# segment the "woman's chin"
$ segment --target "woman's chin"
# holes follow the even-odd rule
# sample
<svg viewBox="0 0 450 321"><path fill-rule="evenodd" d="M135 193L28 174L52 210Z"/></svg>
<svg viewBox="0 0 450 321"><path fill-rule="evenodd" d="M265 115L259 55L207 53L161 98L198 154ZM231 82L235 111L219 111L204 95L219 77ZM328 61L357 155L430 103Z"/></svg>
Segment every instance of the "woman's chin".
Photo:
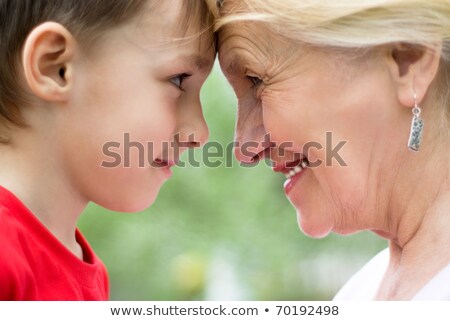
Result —
<svg viewBox="0 0 450 321"><path fill-rule="evenodd" d="M333 226L328 222L319 220L315 217L308 218L304 215L297 209L297 215L298 225L301 231L306 235L312 238L318 239L327 237L331 233Z"/></svg>

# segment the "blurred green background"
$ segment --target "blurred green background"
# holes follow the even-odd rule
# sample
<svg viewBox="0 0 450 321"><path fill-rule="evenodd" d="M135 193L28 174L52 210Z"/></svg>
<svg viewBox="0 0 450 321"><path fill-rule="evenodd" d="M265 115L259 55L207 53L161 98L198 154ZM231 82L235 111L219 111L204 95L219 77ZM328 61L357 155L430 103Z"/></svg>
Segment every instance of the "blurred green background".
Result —
<svg viewBox="0 0 450 321"><path fill-rule="evenodd" d="M203 163L198 169L191 166L175 169L174 177L163 187L155 204L145 212L137 214L112 213L93 204L88 207L80 221L80 228L109 270L111 282L111 300L330 300L344 282L377 252L387 246L386 242L367 232L351 236L331 235L325 239L317 240L309 238L299 231L294 210L284 195L282 175L274 173L263 163L253 168L242 168L232 157L233 167L207 168ZM210 139L221 143L225 146L232 142L235 121L236 99L232 90L217 65L201 92L206 119L211 131ZM194 156L200 161L202 151L198 150Z"/></svg>

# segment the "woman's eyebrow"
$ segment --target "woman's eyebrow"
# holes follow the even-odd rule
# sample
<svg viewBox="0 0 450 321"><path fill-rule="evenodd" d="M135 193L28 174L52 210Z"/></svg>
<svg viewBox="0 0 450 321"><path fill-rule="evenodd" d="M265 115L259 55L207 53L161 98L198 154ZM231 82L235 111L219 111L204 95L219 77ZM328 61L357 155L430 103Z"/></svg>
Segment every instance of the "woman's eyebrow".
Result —
<svg viewBox="0 0 450 321"><path fill-rule="evenodd" d="M229 61L225 68L225 73L230 74L235 74L239 72L245 64L245 61L243 57L237 54L233 54L229 59L226 59Z"/></svg>

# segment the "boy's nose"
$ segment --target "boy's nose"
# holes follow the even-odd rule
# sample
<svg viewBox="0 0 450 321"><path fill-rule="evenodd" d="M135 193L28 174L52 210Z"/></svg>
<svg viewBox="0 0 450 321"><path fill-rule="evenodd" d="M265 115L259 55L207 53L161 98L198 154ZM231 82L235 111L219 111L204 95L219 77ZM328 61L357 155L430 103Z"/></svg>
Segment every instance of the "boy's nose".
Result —
<svg viewBox="0 0 450 321"><path fill-rule="evenodd" d="M196 121L195 124L183 125L179 130L177 134L178 143L181 147L190 148L197 148L203 146L208 140L209 134L209 130L205 121L201 120L202 121Z"/></svg>
<svg viewBox="0 0 450 321"><path fill-rule="evenodd" d="M180 112L177 125L176 139L180 147L189 148L197 148L202 146L208 141L209 135L209 129L205 120L201 103L199 99L196 100L185 106Z"/></svg>

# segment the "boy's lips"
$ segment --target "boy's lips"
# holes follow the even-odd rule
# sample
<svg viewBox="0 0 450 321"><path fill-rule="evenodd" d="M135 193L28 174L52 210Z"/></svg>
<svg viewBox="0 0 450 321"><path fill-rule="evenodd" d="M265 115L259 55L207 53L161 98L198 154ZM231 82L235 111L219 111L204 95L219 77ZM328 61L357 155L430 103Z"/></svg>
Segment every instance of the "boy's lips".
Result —
<svg viewBox="0 0 450 321"><path fill-rule="evenodd" d="M156 168L161 169L163 173L165 173L168 179L169 178L173 175L171 168L177 165L177 161L173 160L167 160L157 159L152 163L154 163L153 167Z"/></svg>
<svg viewBox="0 0 450 321"><path fill-rule="evenodd" d="M158 166L155 167L162 168L170 168L177 165L178 161L172 160L167 160L157 159L153 162Z"/></svg>

